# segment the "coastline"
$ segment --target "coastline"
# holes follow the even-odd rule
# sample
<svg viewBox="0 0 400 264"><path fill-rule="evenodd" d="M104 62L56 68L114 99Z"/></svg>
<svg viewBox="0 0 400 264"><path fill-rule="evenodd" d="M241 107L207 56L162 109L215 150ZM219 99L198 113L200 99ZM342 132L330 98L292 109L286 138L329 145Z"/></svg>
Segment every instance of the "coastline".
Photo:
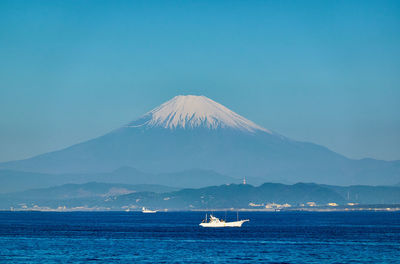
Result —
<svg viewBox="0 0 400 264"><path fill-rule="evenodd" d="M177 212L222 212L226 211L231 212L300 212L358 212L362 211L377 212L400 212L400 204L390 205L384 205L371 205L345 206L329 207L325 206L317 207L296 207L280 209L256 208L216 208L194 209L186 210L188 209L159 209L156 213ZM127 211L122 209L118 209L95 207L88 207L86 208L80 207L78 208L61 208L63 209L55 208L57 209L49 208L38 208L16 209L0 209L0 212L116 212L137 213L141 213L141 210L133 210Z"/></svg>

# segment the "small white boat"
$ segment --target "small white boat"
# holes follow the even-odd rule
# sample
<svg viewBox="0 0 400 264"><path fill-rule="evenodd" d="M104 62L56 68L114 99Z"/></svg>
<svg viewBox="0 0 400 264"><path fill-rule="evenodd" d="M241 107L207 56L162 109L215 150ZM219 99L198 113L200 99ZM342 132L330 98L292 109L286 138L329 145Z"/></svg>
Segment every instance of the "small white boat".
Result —
<svg viewBox="0 0 400 264"><path fill-rule="evenodd" d="M142 209L142 213L156 213L157 211L156 210L152 210L146 209L144 206Z"/></svg>
<svg viewBox="0 0 400 264"><path fill-rule="evenodd" d="M247 219L243 220L239 220L232 222L227 222L211 215L210 214L209 222L207 222L207 215L206 213L206 217L199 225L203 227L241 227L244 222L248 222L249 220Z"/></svg>

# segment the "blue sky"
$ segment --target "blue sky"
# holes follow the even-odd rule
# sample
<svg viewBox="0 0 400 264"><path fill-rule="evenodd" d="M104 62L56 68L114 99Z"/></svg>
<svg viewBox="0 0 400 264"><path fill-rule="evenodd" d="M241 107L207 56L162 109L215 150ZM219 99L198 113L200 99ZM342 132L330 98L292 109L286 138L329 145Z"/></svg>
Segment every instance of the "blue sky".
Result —
<svg viewBox="0 0 400 264"><path fill-rule="evenodd" d="M352 158L400 159L400 1L394 1L7 1L0 1L0 161L19 159L61 148L101 135L134 119L156 106L178 94L196 94L210 97L260 125L294 139L317 143Z"/></svg>

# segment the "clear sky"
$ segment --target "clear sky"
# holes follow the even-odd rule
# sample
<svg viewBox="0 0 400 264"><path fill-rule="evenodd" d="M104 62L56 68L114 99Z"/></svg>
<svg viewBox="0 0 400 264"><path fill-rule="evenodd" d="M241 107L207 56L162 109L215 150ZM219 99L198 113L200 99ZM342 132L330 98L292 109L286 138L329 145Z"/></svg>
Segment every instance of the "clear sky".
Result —
<svg viewBox="0 0 400 264"><path fill-rule="evenodd" d="M204 95L221 103L256 123L293 139L317 143L352 158L400 159L400 1L163 1L11 1L1 0L0 5L0 161L19 159L62 148L106 133L138 117L154 107L178 94L193 94Z"/></svg>

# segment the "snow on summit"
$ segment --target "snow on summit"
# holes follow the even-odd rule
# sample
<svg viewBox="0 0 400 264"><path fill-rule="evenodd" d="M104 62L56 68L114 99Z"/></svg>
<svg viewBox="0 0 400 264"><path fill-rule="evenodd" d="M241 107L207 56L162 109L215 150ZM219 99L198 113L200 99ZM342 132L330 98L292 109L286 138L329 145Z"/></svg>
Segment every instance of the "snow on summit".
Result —
<svg viewBox="0 0 400 264"><path fill-rule="evenodd" d="M203 127L211 129L228 128L238 129L244 131L253 132L260 130L268 133L272 133L270 131L259 126L247 119L239 115L220 104L204 96L186 95L179 95L164 103L146 114L141 118L129 124L128 127L139 127L143 126L150 127L160 127L168 129L185 128L193 129L194 128Z"/></svg>

